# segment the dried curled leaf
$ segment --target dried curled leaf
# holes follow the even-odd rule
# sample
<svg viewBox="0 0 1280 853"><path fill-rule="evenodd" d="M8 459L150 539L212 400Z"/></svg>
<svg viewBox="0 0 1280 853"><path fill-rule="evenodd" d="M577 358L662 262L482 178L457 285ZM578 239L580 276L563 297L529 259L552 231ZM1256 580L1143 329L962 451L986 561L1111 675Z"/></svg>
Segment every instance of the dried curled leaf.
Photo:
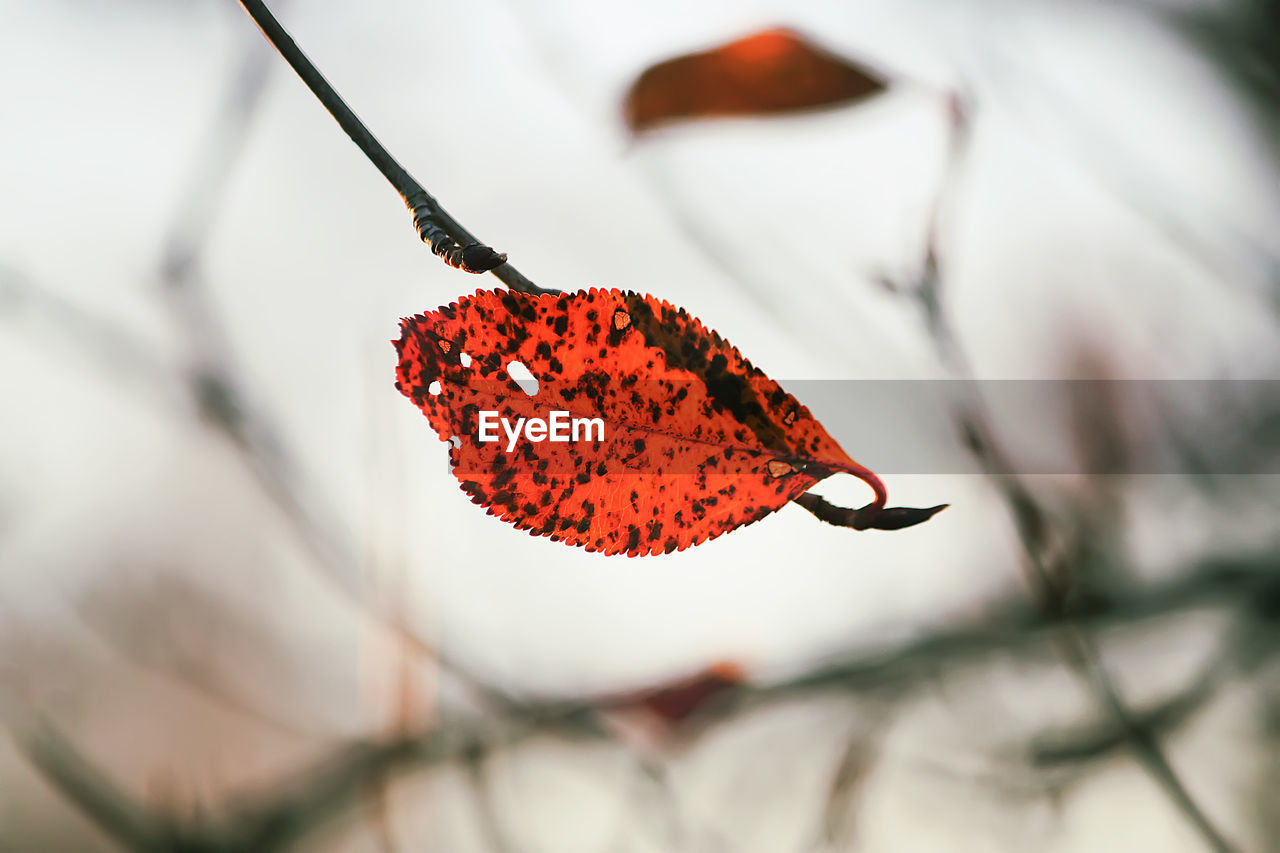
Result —
<svg viewBox="0 0 1280 853"><path fill-rule="evenodd" d="M574 293L532 295L506 291L480 291L440 310L403 320L396 387L421 408L440 437L449 442L453 472L474 502L517 527L594 551L633 556L684 549L768 515L834 472L847 472L867 482L876 499L858 512L871 519L884 508L885 488L874 474L851 459L802 405L746 360L733 346L684 311L649 295L593 289ZM557 411L570 420L598 420L600 426L559 442L519 430L520 419L550 422ZM484 422L507 420L496 441L482 441Z"/></svg>
<svg viewBox="0 0 1280 853"><path fill-rule="evenodd" d="M771 29L701 52L687 54L652 65L635 80L624 99L624 114L628 125L635 134L675 121L712 117L761 116L846 104L884 91L885 82L870 71L816 45L789 29Z"/></svg>
<svg viewBox="0 0 1280 853"><path fill-rule="evenodd" d="M748 674L744 667L734 661L721 661L696 672L638 690L625 691L596 697L595 706L603 712L603 721L631 748L640 753L670 752L686 742L685 738L695 734L699 723L711 721L711 709L725 710L732 706L735 689L744 687Z"/></svg>
<svg viewBox="0 0 1280 853"><path fill-rule="evenodd" d="M727 690L742 683L747 678L743 668L731 661L724 661L716 664L694 675L639 694L631 699L631 704L648 711L669 724L681 723ZM628 696L614 703L626 706Z"/></svg>

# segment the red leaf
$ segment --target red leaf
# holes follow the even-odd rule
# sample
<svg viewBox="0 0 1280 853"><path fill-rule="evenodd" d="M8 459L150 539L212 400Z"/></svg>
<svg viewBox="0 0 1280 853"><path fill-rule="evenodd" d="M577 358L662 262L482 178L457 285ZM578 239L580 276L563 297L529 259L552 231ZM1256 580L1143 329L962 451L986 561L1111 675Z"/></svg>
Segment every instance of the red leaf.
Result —
<svg viewBox="0 0 1280 853"><path fill-rule="evenodd" d="M669 724L680 723L701 708L707 701L744 681L745 674L741 667L732 662L720 662L695 675L641 694L629 700L624 698L620 704L633 704L654 714Z"/></svg>
<svg viewBox="0 0 1280 853"><path fill-rule="evenodd" d="M531 295L507 291L480 291L440 310L403 320L396 387L421 408L440 437L451 442L450 459L464 490L488 512L532 533L609 554L641 555L681 550L768 515L834 472L847 472L865 481L875 492L874 502L856 513L873 519L885 505L885 488L873 473L852 460L803 406L739 354L737 350L684 311L648 295L593 289L576 293ZM600 418L602 438L595 431L574 441L538 440L526 432L510 443L506 429L498 429L499 441L481 441L482 412L492 412L516 427L519 418L548 420L556 410L571 418ZM519 361L539 383L536 395L526 394L510 376L508 364Z"/></svg>
<svg viewBox="0 0 1280 853"><path fill-rule="evenodd" d="M677 120L713 117L769 115L844 104L884 91L885 82L868 70L811 43L797 33L786 29L770 29L703 52L687 54L652 65L637 78L624 99L624 113L628 126L637 133Z"/></svg>

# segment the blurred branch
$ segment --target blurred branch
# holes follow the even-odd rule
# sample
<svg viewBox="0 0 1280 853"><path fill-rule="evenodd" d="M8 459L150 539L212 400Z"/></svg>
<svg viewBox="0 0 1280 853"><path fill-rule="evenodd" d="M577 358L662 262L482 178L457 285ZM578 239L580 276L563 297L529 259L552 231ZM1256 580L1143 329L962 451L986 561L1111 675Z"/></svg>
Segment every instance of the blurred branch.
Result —
<svg viewBox="0 0 1280 853"><path fill-rule="evenodd" d="M301 547L309 553L316 571L340 594L394 632L411 649L444 667L486 705L501 706L507 701L502 693L443 659L438 651L411 633L400 618L372 607L363 586L359 562L353 548L340 537L343 527L333 509L323 504L302 480L281 429L264 408L249 399L247 379L237 365L223 322L208 295L208 284L202 273L201 254L224 197L220 191L204 193L199 190L225 187L256 113L269 69L266 46L256 41L244 56L215 115L210 134L194 164L192 174L164 243L160 265L163 286L181 333L190 348L189 391L204 422L225 436L269 499L277 506Z"/></svg>
<svg viewBox="0 0 1280 853"><path fill-rule="evenodd" d="M1215 5L1172 11L1173 22L1193 43L1199 51L1219 67L1236 92L1250 106L1272 152L1280 158L1280 55L1280 5L1271 0L1235 0L1224 9Z"/></svg>
<svg viewBox="0 0 1280 853"><path fill-rule="evenodd" d="M162 821L147 812L109 778L92 765L49 723L38 723L31 731L14 735L14 743L46 780L109 836L128 849L138 851L158 851L172 849L164 846L168 836Z"/></svg>
<svg viewBox="0 0 1280 853"><path fill-rule="evenodd" d="M286 849L352 807L372 783L411 766L427 766L452 761L527 735L528 725L515 723L505 731L464 727L440 729L420 738L398 738L383 742L351 744L332 758L302 774L302 781L250 799L253 805L232 808L221 821L206 820L186 825L172 822L144 808L92 764L47 720L37 723L30 732L15 733L15 742L43 777L109 835L130 850L160 853L241 850L266 853Z"/></svg>
<svg viewBox="0 0 1280 853"><path fill-rule="evenodd" d="M513 290L529 293L559 292L538 287L506 262L506 256L481 243L443 208L387 151L311 62L261 0L241 0L241 4L261 29L263 33L362 152L394 187L412 213L415 228L434 253L451 266L472 273L491 272Z"/></svg>
<svg viewBox="0 0 1280 853"><path fill-rule="evenodd" d="M1111 719L1101 724L1039 737L1031 744L1030 759L1034 767L1048 767L1096 761L1126 747L1131 739L1152 740L1162 733L1175 731L1206 704L1225 677L1228 669L1219 658L1211 661L1192 683L1168 698L1145 709L1131 711L1127 720ZM1126 721L1132 728L1124 728Z"/></svg>
<svg viewBox="0 0 1280 853"><path fill-rule="evenodd" d="M390 787L387 781L382 779L374 779L369 782L367 789L367 797L369 821L373 826L372 831L379 849L384 853L398 853L399 847L394 830L390 800Z"/></svg>
<svg viewBox="0 0 1280 853"><path fill-rule="evenodd" d="M199 165L189 176L187 188L179 194L181 202L164 240L162 270L166 284L180 288L187 280L186 274L198 261L230 184L227 179L241 155L250 125L257 114L271 67L269 50L255 40L244 48L243 56L235 63L231 81L219 104L209 132L204 138L200 150L192 160Z"/></svg>
<svg viewBox="0 0 1280 853"><path fill-rule="evenodd" d="M1022 545L1028 574L1038 602L1048 615L1065 615L1069 607L1068 595L1080 569L1080 558L1086 554L1107 564L1093 567L1092 576L1113 575L1119 568L1115 554L1091 550L1080 529L1092 532L1115 523L1114 517L1100 518L1081 508L1082 524L1077 525L1076 538L1061 546L1053 541L1050 519L1017 475L997 441L974 381L954 383L965 396L955 401L955 416L966 445L1007 504ZM1102 661L1095 641L1073 614L1061 623L1057 645L1068 664L1092 690L1139 762L1211 849L1224 853L1235 850L1191 796L1168 759L1156 736L1128 711ZM952 130L943 182L933 204L927 228L924 264L918 284L908 291L915 298L940 360L959 379L973 379L973 372L947 316L939 249L942 209L952 198L971 138L972 98L956 93L948 102Z"/></svg>
<svg viewBox="0 0 1280 853"><path fill-rule="evenodd" d="M637 792L652 795L654 804L661 812L662 824L657 830L659 849L678 850L687 844L689 833L685 809L672 789L670 774L665 764L660 760L637 756ZM623 838L624 824L620 821L618 829L619 838ZM618 845L623 849L628 849L622 844Z"/></svg>
<svg viewBox="0 0 1280 853"><path fill-rule="evenodd" d="M819 837L814 847L835 850L847 849L852 840L855 811L853 802L872 767L874 757L873 750L859 721L846 736L846 742L833 772L824 805Z"/></svg>
<svg viewBox="0 0 1280 853"><path fill-rule="evenodd" d="M1037 600L1050 610L1060 611L1066 591L1045 558L1050 548L1051 524L1034 498L1014 472L1014 467L1002 451L986 411L966 353L952 327L945 307L940 252L942 219L958 188L971 140L974 104L971 94L956 92L948 94L945 103L950 125L944 173L930 210L926 230L922 265L916 281L904 286L890 281L881 282L891 290L914 300L939 360L954 378L967 381L946 383L956 396L951 401L952 415L963 442L1006 503L1027 556L1027 579Z"/></svg>
<svg viewBox="0 0 1280 853"><path fill-rule="evenodd" d="M221 825L172 828L130 800L110 780L90 766L48 722L35 735L17 737L25 752L51 783L114 836L139 850L284 849L323 822L355 807L372 783L394 774L449 763L470 762L541 733L569 742L613 740L613 731L602 723L603 715L636 700L588 697L550 702L511 702L487 718L440 724L426 733L348 745L339 755L299 775L303 781L256 799L256 806L234 810ZM1116 627L1142 623L1161 615L1214 606L1249 608L1256 599L1275 595L1274 550L1267 549L1252 557L1206 562L1176 581L1128 591L1066 620L1014 600L977 627L936 633L880 654L863 655L821 666L778 684L728 684L682 722L692 736L744 711L823 694L901 694L932 682L941 674L1011 650L1053 655L1064 626ZM1076 746L1042 745L1049 759L1104 754L1106 744L1120 736L1129 747L1136 736L1154 742L1154 733L1170 730L1188 717L1194 705L1190 700L1143 714L1115 713L1122 736L1104 731L1082 737ZM153 846L176 837L206 846ZM1211 682L1203 681L1189 695L1203 702ZM654 765L641 764L642 772L655 774ZM1179 803L1185 809L1196 807L1189 799ZM244 846L227 848L229 838Z"/></svg>
<svg viewBox="0 0 1280 853"><path fill-rule="evenodd" d="M267 413L248 401L222 321L209 298L200 263L205 242L215 220L231 173L258 107L268 68L266 51L256 47L245 54L220 105L162 249L159 273L191 364L185 376L170 369L164 359L143 349L131 334L61 298L11 267L0 265L0 307L36 308L40 320L66 339L67 348L82 351L125 376L143 379L150 390L172 388L172 401L180 407L184 396L192 402L199 418L227 438L258 483L280 511L324 578L361 609L371 610L359 583L358 559L335 536L342 526L308 495L287 452L282 433ZM181 827L181 842L162 817L149 816L95 770L48 724L20 742L26 753L51 783L125 846L138 850L223 849L208 838L256 839L253 846L233 849L278 849L303 832L336 800L345 800L364 787L346 785L346 775L375 776L409 756L431 764L437 757L454 758L461 747L450 747L452 732L422 743L406 737L355 750L329 774L322 773L294 799L256 816L252 824L214 831L196 827ZM100 639L138 665L168 675L219 705L296 734L310 736L258 709L209 672L183 665L174 667L142 655L111 627L85 614L87 625ZM372 612L415 652L437 662L487 707L501 712L514 706L509 697L447 661L437 651L409 632L401 619Z"/></svg>
<svg viewBox="0 0 1280 853"><path fill-rule="evenodd" d="M212 647L220 638L231 638L245 647L244 653L260 657L264 650L273 647L258 625L238 614L230 603L215 596L212 592L183 581L166 580L149 589L130 586L115 577L108 583L90 589L79 599L77 609L85 626L105 645L134 665L173 680L230 711L294 737L313 739L326 737L326 732L302 728L262 709L245 697L214 659ZM206 648L190 648L193 641L204 644Z"/></svg>
<svg viewBox="0 0 1280 853"><path fill-rule="evenodd" d="M1217 828L1193 797L1170 762L1159 740L1148 724L1149 720L1137 718L1126 707L1104 665L1093 639L1082 630L1067 630L1063 635L1071 645L1066 656L1094 687L1105 708L1112 714L1116 728L1140 763L1211 849L1220 853L1229 853L1236 849Z"/></svg>
<svg viewBox="0 0 1280 853"><path fill-rule="evenodd" d="M1037 648L1047 655L1053 653L1062 628L1072 626L1102 630L1142 624L1179 613L1216 607L1239 611L1249 608L1254 600L1267 597L1280 582L1274 575L1275 551L1268 547L1248 556L1205 560L1184 576L1173 581L1135 587L1096 601L1069 616L1047 614L1040 608L1015 599L987 613L979 626L933 633L879 655L871 654L816 668L789 681L766 687L745 684L725 692L725 699L738 706L752 706L815 692L870 692L878 690L899 691L992 654L1012 652L1027 653ZM707 714L723 715L726 711L719 705L706 707Z"/></svg>
<svg viewBox="0 0 1280 853"><path fill-rule="evenodd" d="M332 518L319 518L297 485L293 465L284 458L284 442L277 427L247 399L245 379L237 369L224 325L210 298L200 262L210 232L221 209L229 178L238 160L259 107L270 68L269 51L256 42L247 47L220 102L190 174L162 246L159 267L163 289L190 354L189 389L199 417L229 438L266 492L294 523L306 529L303 543L319 557L323 565L331 565L342 549L330 531L339 529ZM346 586L355 582L353 577L338 580Z"/></svg>
<svg viewBox="0 0 1280 853"><path fill-rule="evenodd" d="M125 380L158 392L167 402L176 404L182 397L181 385L161 354L140 343L136 335L117 323L57 294L55 290L4 261L0 261L0 312L13 317L25 316L54 342L54 350L81 353L88 356L95 366Z"/></svg>
<svg viewBox="0 0 1280 853"><path fill-rule="evenodd" d="M489 849L498 853L513 853L517 848L511 843L509 835L504 829L498 813L486 764L486 753L478 747L467 752L464 758L464 764L468 781L476 801L481 831Z"/></svg>
<svg viewBox="0 0 1280 853"><path fill-rule="evenodd" d="M282 432L260 407L248 399L246 378L237 367L223 320L211 301L200 263L208 235L220 212L225 190L259 106L269 71L269 50L256 41L247 48L216 111L206 136L163 242L159 267L163 290L188 351L188 389L199 417L230 440L253 477L298 533L297 539L342 592L358 601L363 598L352 552L338 537L342 525L310 497L314 492L301 486L295 464L288 458Z"/></svg>

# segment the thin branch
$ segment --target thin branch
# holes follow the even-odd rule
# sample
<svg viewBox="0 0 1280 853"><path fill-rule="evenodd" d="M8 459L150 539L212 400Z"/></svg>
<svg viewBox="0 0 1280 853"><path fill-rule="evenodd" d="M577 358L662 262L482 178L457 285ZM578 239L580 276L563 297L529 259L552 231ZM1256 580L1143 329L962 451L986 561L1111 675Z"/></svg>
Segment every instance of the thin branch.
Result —
<svg viewBox="0 0 1280 853"><path fill-rule="evenodd" d="M31 732L14 733L13 741L40 774L109 836L131 851L161 851L168 835L164 823L137 803L112 780L87 761L50 723L38 723Z"/></svg>
<svg viewBox="0 0 1280 853"><path fill-rule="evenodd" d="M423 188L383 146L300 49L293 39L261 0L241 0L241 4L273 45L357 146L396 190L413 215L414 226L422 240L450 266L472 273L491 272L513 290L534 294L559 291L540 288L506 262L507 256L481 243L464 227L441 207L437 200Z"/></svg>

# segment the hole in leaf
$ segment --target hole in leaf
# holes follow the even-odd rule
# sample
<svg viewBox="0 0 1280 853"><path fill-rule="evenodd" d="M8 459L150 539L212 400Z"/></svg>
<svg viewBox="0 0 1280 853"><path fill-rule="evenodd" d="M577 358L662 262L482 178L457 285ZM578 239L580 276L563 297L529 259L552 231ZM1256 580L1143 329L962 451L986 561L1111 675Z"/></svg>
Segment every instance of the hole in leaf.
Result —
<svg viewBox="0 0 1280 853"><path fill-rule="evenodd" d="M438 380L433 380L428 387L428 393L433 396L439 395L442 391L442 383Z"/></svg>
<svg viewBox="0 0 1280 853"><path fill-rule="evenodd" d="M791 473L795 470L791 464L781 460L770 460L767 465L767 469L770 475L775 478L781 478Z"/></svg>
<svg viewBox="0 0 1280 853"><path fill-rule="evenodd" d="M519 385L526 395L532 397L538 393L539 385L537 380L522 362L513 361L506 364L506 371L509 377Z"/></svg>
<svg viewBox="0 0 1280 853"><path fill-rule="evenodd" d="M459 358L460 362L463 367L469 367L472 362L472 358L465 352L461 352Z"/></svg>

